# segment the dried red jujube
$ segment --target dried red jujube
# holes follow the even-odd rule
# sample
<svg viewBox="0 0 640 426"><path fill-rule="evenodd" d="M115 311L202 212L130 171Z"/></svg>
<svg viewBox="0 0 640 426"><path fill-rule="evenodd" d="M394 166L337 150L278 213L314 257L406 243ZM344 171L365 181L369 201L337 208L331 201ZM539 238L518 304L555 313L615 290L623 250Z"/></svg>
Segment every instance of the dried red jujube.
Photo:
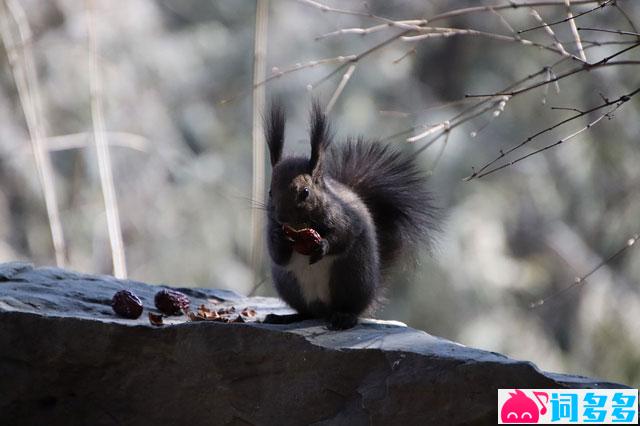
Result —
<svg viewBox="0 0 640 426"><path fill-rule="evenodd" d="M157 292L154 299L155 306L163 313L167 315L181 315L189 309L190 301L186 295L180 292L172 290L165 290L167 289Z"/></svg>
<svg viewBox="0 0 640 426"><path fill-rule="evenodd" d="M320 245L322 238L318 232L311 228L305 228L298 230L296 230L290 226L284 224L283 231L286 237L290 239L294 244L293 248L297 252L304 255L309 255Z"/></svg>
<svg viewBox="0 0 640 426"><path fill-rule="evenodd" d="M130 319L135 319L139 318L143 311L143 305L140 299L132 292L128 290L123 290L116 292L112 299L112 307L116 314L122 317Z"/></svg>

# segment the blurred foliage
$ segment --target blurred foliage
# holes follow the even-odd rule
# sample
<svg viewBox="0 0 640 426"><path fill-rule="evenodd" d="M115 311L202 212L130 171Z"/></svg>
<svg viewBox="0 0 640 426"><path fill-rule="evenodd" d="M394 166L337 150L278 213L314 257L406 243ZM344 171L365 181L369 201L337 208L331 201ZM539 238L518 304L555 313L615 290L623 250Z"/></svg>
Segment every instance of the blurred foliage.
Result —
<svg viewBox="0 0 640 426"><path fill-rule="evenodd" d="M533 361L542 368L595 376L640 386L640 251L632 248L599 270L582 285L533 310L528 304L567 286L620 247L640 229L640 153L638 149L640 100L637 96L598 125L569 142L485 178L463 183L470 170L495 158L503 150L573 113L550 109L550 105L583 110L638 88L638 66L602 68L561 80L559 93L550 87L544 104L542 87L510 100L502 114L490 122L491 111L454 130L432 177L432 188L446 217L435 253L396 277L389 304L378 316L400 320L437 335ZM254 285L249 263L250 210L258 207L249 199L251 176L251 88L254 1L130 0L126 2L94 1L106 116L130 277L143 281L230 288L246 294ZM536 48L484 38L460 36L410 43L397 41L361 60L332 113L339 138L354 134L384 138L418 125L440 123L459 112L465 104L432 108L464 97L465 93L492 93L556 61L557 55ZM71 269L110 274L111 258L91 130L86 2L78 0L22 0L31 29L47 136L54 164ZM0 261L26 259L42 265L54 263L48 224L24 119L5 51L0 57ZM283 0L271 2L268 61L274 72L308 61L361 52L400 31L393 27L364 36L345 34L316 41L316 36L340 29L376 25L371 18L326 12L300 2ZM318 66L293 72L268 83L267 93L283 97L289 109L288 150L306 152L306 115L313 95L327 103L342 74L316 86L335 66ZM372 13L393 19L413 19L479 3L472 1L377 1L368 2ZM488 12L455 17L436 24L511 34L496 14ZM619 9L607 7L578 19L580 26L633 30ZM589 115L537 138L523 154L564 137L598 116ZM500 12L516 30L538 25L525 8ZM624 47L615 44L587 49L587 58L593 62ZM553 27L569 51L576 53L570 28L565 24ZM432 168L442 141L418 156L426 171ZM640 2L617 1L629 18L640 21ZM548 22L565 17L562 6L538 9ZM583 40L621 40L623 35L583 32ZM336 7L362 10L362 1L326 1ZM543 29L525 35L547 45L553 42ZM422 144L408 145L403 136L390 139L410 150ZM274 294L269 282L260 288L261 294ZM638 60L638 52L631 51L623 58ZM574 6L574 14L594 6Z"/></svg>

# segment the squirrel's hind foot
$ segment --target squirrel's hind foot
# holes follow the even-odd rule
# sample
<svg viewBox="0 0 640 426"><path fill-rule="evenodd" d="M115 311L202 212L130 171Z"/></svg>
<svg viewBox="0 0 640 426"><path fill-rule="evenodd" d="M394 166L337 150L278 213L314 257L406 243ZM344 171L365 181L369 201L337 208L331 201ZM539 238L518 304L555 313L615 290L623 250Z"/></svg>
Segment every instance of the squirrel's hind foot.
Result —
<svg viewBox="0 0 640 426"><path fill-rule="evenodd" d="M270 314L266 315L262 323L269 324L291 324L296 322L300 322L308 319L308 316L298 313L293 314L284 314L286 315Z"/></svg>
<svg viewBox="0 0 640 426"><path fill-rule="evenodd" d="M327 327L330 330L344 330L349 329L355 326L358 322L358 316L351 313L335 312L330 315L329 319L329 323Z"/></svg>

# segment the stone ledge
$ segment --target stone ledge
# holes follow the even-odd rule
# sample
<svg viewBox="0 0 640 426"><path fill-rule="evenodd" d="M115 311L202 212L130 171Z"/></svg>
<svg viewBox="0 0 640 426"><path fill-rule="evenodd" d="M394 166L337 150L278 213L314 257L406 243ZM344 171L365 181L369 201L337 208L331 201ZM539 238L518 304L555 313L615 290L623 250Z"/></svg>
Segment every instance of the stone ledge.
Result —
<svg viewBox="0 0 640 426"><path fill-rule="evenodd" d="M136 321L116 317L109 304L113 293L124 288L133 290L144 303L145 311L154 310L153 297L159 286L109 277L84 274L53 268L36 268L24 263L0 263L0 424L57 424L72 425L221 424L254 425L345 424L495 424L497 417L497 388L607 388L624 386L589 378L543 372L530 362L514 360L496 353L471 348L395 323L368 319L349 331L329 332L320 321L308 321L287 325L244 323L188 322L186 316L173 317L160 328L149 324L146 312ZM276 298L246 298L228 290L184 289L193 306L217 301L219 306L254 307L260 319L269 313L289 313L289 309Z"/></svg>

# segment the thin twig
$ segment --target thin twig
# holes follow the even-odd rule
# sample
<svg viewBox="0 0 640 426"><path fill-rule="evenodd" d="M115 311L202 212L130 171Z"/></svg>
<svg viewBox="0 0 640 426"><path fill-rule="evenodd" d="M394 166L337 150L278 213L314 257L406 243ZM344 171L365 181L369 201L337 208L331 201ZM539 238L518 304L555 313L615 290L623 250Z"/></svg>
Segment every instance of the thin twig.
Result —
<svg viewBox="0 0 640 426"><path fill-rule="evenodd" d="M498 17L501 22L512 34L517 35L517 32L506 19L502 14L493 9L490 9L491 12Z"/></svg>
<svg viewBox="0 0 640 426"><path fill-rule="evenodd" d="M425 131L419 134L412 137L405 139L409 142L412 143L427 137L428 136L440 131L448 131L450 128L450 121L445 121L441 123L433 126L429 126Z"/></svg>
<svg viewBox="0 0 640 426"><path fill-rule="evenodd" d="M492 110L494 107L493 105L489 105L484 108L474 113L459 119L455 122L450 121L448 125L442 127L442 131L424 144L424 145L415 151L415 155L419 154L427 149L441 137L447 133L450 132L457 127L475 118L484 114L488 111Z"/></svg>
<svg viewBox="0 0 640 426"><path fill-rule="evenodd" d="M443 156L448 143L451 132L449 131L450 132L446 132L446 134L442 144L440 150L436 156L431 167L430 167L428 171L428 175L432 175L435 171L435 170Z"/></svg>
<svg viewBox="0 0 640 426"><path fill-rule="evenodd" d="M267 281L267 277L265 276L258 281L256 281L254 285L250 291L249 290L248 296L251 297L255 296L259 288Z"/></svg>
<svg viewBox="0 0 640 426"><path fill-rule="evenodd" d="M457 114L447 120L450 122L449 131L487 112L492 110L494 106L499 104L500 100L496 101L493 97L487 97L465 108ZM563 57L551 65L543 67L538 71L530 74L512 83L503 89L502 91L512 90L530 81L543 74L548 73L549 69L559 65L569 58ZM386 141L414 132L418 129L427 129L433 126L418 125L382 139ZM474 98L464 98L426 109L425 111L430 109L443 108L463 103L473 102ZM424 144L421 148L416 151L416 154L420 153L428 148L440 138L449 132L441 132ZM482 107L479 111L475 111Z"/></svg>
<svg viewBox="0 0 640 426"><path fill-rule="evenodd" d="M275 66L272 70L272 73L261 80L252 84L252 90L266 84L273 80L283 77L285 75L306 69L315 67L321 65L326 65L336 63L340 63L342 64L353 61L356 57L356 55L348 55L344 56L340 56L309 61L304 63L297 63L291 66L281 69ZM237 99L245 93L241 92L218 103L223 104L229 103Z"/></svg>
<svg viewBox="0 0 640 426"><path fill-rule="evenodd" d="M498 34L470 29L448 28L426 28L422 31L436 30L438 32L431 32L424 34L412 36L403 36L401 40L412 42L432 38L444 38L454 36L478 36L502 41L513 42L528 46L536 47L550 51L563 56L569 57L579 62L584 63L580 58L566 51L563 46L556 42L556 47L546 45L518 37Z"/></svg>
<svg viewBox="0 0 640 426"><path fill-rule="evenodd" d="M401 32L362 52L361 53L351 57L348 62L344 63L314 83L311 87L315 88L332 78L333 76L338 74L344 69L350 67L351 64L356 63L373 53L379 50L392 43L398 39L403 35L407 34L411 32L411 30L406 30Z"/></svg>
<svg viewBox="0 0 640 426"><path fill-rule="evenodd" d="M493 110L495 106L505 99L496 100L491 97L487 97L479 102L464 109L459 113L448 120L450 123L449 131L475 118L480 116L489 111ZM505 88L504 91L511 90L527 82L548 71L548 69L553 67L565 61L568 58L564 58L549 66L544 67L540 70L516 81ZM416 153L419 153L425 150L431 145L437 141L444 133L441 133L423 145ZM482 106L483 108L478 111L475 111ZM462 99L458 101L459 103L465 99Z"/></svg>
<svg viewBox="0 0 640 426"><path fill-rule="evenodd" d="M568 107L552 107L549 109L553 110L568 111L576 112L580 114L584 113L585 112L576 108Z"/></svg>
<svg viewBox="0 0 640 426"><path fill-rule="evenodd" d="M40 96L38 81L31 44L32 39L31 30L23 8L16 0L6 0L6 9L4 1L0 1L0 30L24 115L28 130L36 167L44 198L56 261L58 267L64 267L66 263L66 247L55 189L55 176L49 153L42 142L45 136L42 102ZM15 40L12 31L9 16L14 20L17 28L20 44ZM21 47L22 55L18 53L17 45Z"/></svg>
<svg viewBox="0 0 640 426"><path fill-rule="evenodd" d="M327 105L325 112L328 114L330 112L337 101L338 97L340 96L351 77L356 67L356 63L352 63L349 67L343 76L340 82Z"/></svg>
<svg viewBox="0 0 640 426"><path fill-rule="evenodd" d="M556 76L551 67L549 67L547 71L547 81L550 81L556 77ZM548 84L544 86L543 93L542 104L546 104L547 97L549 86ZM559 84L556 80L554 83L557 95L560 91Z"/></svg>
<svg viewBox="0 0 640 426"><path fill-rule="evenodd" d="M296 1L316 8L324 12L330 12L348 15L370 18L383 23L380 27L385 28L392 27L396 27L404 29L416 29L416 26L424 22L424 20L415 20L415 23L408 21L396 21L373 14L369 12L363 12L352 10L332 7L313 0L296 0Z"/></svg>
<svg viewBox="0 0 640 426"><path fill-rule="evenodd" d="M543 28L549 26L554 26L565 22L572 21L581 16L591 13L596 10L602 9L606 6L615 2L615 0L606 0L606 1L591 9L576 15L575 16L571 15L564 19L560 20L547 24L547 23L526 29L518 31L518 34L522 34L531 31ZM578 1L573 1L573 4L577 4L584 3ZM566 5L566 1L564 0L561 4Z"/></svg>
<svg viewBox="0 0 640 426"><path fill-rule="evenodd" d="M621 6L616 2L613 5L618 11L625 19L631 28L635 33L639 33L637 26L631 18Z"/></svg>
<svg viewBox="0 0 640 426"><path fill-rule="evenodd" d="M508 167L512 166L530 157L552 148L555 147L572 139L581 133L591 128L605 117L609 117L617 109L617 105L609 111L601 115L596 119L580 129L561 139L554 143L545 146L532 152L500 166L496 167L485 172L476 174L476 178L481 178Z"/></svg>
<svg viewBox="0 0 640 426"><path fill-rule="evenodd" d="M476 172L475 172L464 180L468 181L477 177L478 177L487 169L501 159L518 149L519 149L532 141L536 138L563 125L597 110L613 105L626 102L640 90L640 88L626 95L621 96L613 101L609 100L605 100L603 103L585 111L579 111L578 114L563 120L528 137L523 141L507 150L507 151L500 150L500 155L493 160L483 166Z"/></svg>
<svg viewBox="0 0 640 426"><path fill-rule="evenodd" d="M580 277L576 277L573 283L562 289L548 296L534 302L529 305L530 309L534 309L559 296L566 293L574 288L586 284L586 280L597 271L621 255L635 244L640 238L640 234L636 234L627 240L624 246L623 246L611 255L599 263L586 274Z"/></svg>
<svg viewBox="0 0 640 426"><path fill-rule="evenodd" d="M506 92L498 92L491 94L466 94L465 97L470 98L490 98L502 96L516 96L529 91L548 84L557 82L565 78L577 73L588 70L611 66L632 65L640 65L640 60L622 60L618 61L611 61L595 63L585 67L575 68L558 75L552 79L539 82L518 90ZM638 44L634 44L633 48L639 45Z"/></svg>
<svg viewBox="0 0 640 426"><path fill-rule="evenodd" d="M630 93L622 96L614 100L607 100L602 104L588 110L580 112L573 116L543 130L529 137L522 142L506 151L500 150L500 155L495 159L485 165L479 170L474 172L468 177L463 180L468 181L477 178L481 178L515 164L529 157L559 145L569 140L592 127L606 117L610 117L612 113L626 103L635 95L640 92L639 88ZM535 138L560 126L590 113L609 106L613 106L613 108L600 116L595 120L591 122L584 127L552 144L548 145L500 166L486 170L498 161L511 153L529 143Z"/></svg>
<svg viewBox="0 0 640 426"><path fill-rule="evenodd" d="M123 279L127 278L127 272L126 263L119 211L113 177L111 156L106 136L102 96L103 94L102 79L98 62L98 55L97 38L95 28L95 10L93 0L87 0L87 28L89 39L89 63L90 68L89 77L91 105L91 113L94 139L96 147L100 178L105 208L113 265L113 270L115 277Z"/></svg>
<svg viewBox="0 0 640 426"><path fill-rule="evenodd" d="M399 57L397 59L393 60L393 64L397 64L404 60L406 58L416 53L417 51L415 47L414 47L410 49L409 50Z"/></svg>
<svg viewBox="0 0 640 426"><path fill-rule="evenodd" d="M504 97L497 105L493 111L489 119L479 128L471 133L471 137L475 137L481 132L485 129L497 118L501 115L505 108L508 101L509 101L509 97Z"/></svg>
<svg viewBox="0 0 640 426"><path fill-rule="evenodd" d="M556 0L554 1L538 1L523 3L512 1L507 4L500 4L465 8L457 9L435 15L429 18L425 19L425 23L430 23L444 20L450 18L480 12L490 12L508 9L517 9L523 7L556 7L564 5L564 0ZM358 62L373 53L381 49L402 37L407 35L414 31L413 26L400 32L356 55L340 56L337 62L344 62L327 75L316 82L307 86L313 89L349 67L353 63ZM386 19L371 14L367 12L360 12L329 7L319 2L310 0L299 0L302 2L317 8L326 12L333 12L359 16L375 19ZM295 66L286 70L276 72L259 82L254 82L254 87L265 84L283 75L301 70L306 67L301 64L296 64ZM230 98L220 101L220 104L231 102L242 96L246 92L242 92ZM599 0L574 0L573 4L585 4L598 3ZM402 25L398 25L398 29L402 29ZM312 61L311 62L319 63L322 61ZM396 21L387 20L392 23ZM391 28L395 26L390 24Z"/></svg>
<svg viewBox="0 0 640 426"><path fill-rule="evenodd" d="M604 29L597 28L583 27L578 27L577 30L580 31L588 31L599 32L612 33L622 35L628 35L638 37L640 37L640 33L636 32L618 30Z"/></svg>
<svg viewBox="0 0 640 426"><path fill-rule="evenodd" d="M363 36L366 35L383 30L394 27L405 29L409 29L417 31L421 30L420 25L426 24L426 20L415 20L393 21L393 25L389 24L390 23L381 24L366 28L357 27L353 28L345 28L323 34L315 37L316 42L333 36L346 35L350 34Z"/></svg>
<svg viewBox="0 0 640 426"><path fill-rule="evenodd" d="M367 17L372 16L368 13L345 9L336 8L329 6L323 4L319 2L311 0L296 0L297 2L311 6L316 8L324 12L333 12L342 14L358 16Z"/></svg>
<svg viewBox="0 0 640 426"><path fill-rule="evenodd" d="M640 64L640 61L626 60L628 61L611 61L611 59L635 48L640 46L640 41L611 55L606 57L595 63L587 63L580 67L574 68L563 73L550 80L539 82L518 90L507 92L502 92L490 94L468 94L464 96L469 98L476 97L492 97L508 95L509 96L515 96L547 84L558 81L562 79L582 71L587 71L601 67L609 66L628 65L635 65Z"/></svg>
<svg viewBox="0 0 640 426"><path fill-rule="evenodd" d="M416 125L409 128L396 133L392 134L381 139L380 138L380 142L387 142L396 138L410 134L414 132L419 129L423 129L426 127L423 125Z"/></svg>
<svg viewBox="0 0 640 426"><path fill-rule="evenodd" d="M531 14L536 20L542 24L544 28L547 33L554 41L554 43L559 50L562 51L565 56L569 56L569 53L565 49L561 42L560 42L552 28L548 26L541 16L536 10L532 8L531 10Z"/></svg>
<svg viewBox="0 0 640 426"><path fill-rule="evenodd" d="M585 45L585 50L590 47L597 47L609 45L630 45L634 44L640 40L640 36L637 40L605 40L601 41L595 40L588 40L582 39L583 45ZM571 42L565 42L565 44L573 43Z"/></svg>
<svg viewBox="0 0 640 426"><path fill-rule="evenodd" d="M572 13L571 8L571 0L565 0L567 12L567 19L569 23L572 33L576 42L576 47L578 50L580 57L583 61L587 62L587 59L583 49L581 40L576 26L575 19Z"/></svg>
<svg viewBox="0 0 640 426"><path fill-rule="evenodd" d="M442 131L425 143L415 152L418 154L429 148L433 144L441 137L447 134L457 127L492 110L501 103L505 99L494 100L491 96L464 109L460 112L447 120L449 123L448 128ZM548 67L544 67L539 71L531 74L515 82L508 86L503 90L510 90L546 72ZM407 130L388 137L383 140L388 140L406 134L410 133L417 129L429 128L434 126L415 126ZM465 98L449 103L444 105L452 105L466 101ZM557 61L553 66L557 65L567 59L564 58ZM482 109L475 111L482 106Z"/></svg>
<svg viewBox="0 0 640 426"><path fill-rule="evenodd" d="M427 22L430 23L454 17L481 12L492 12L502 10L513 10L524 7L555 7L564 5L564 0L560 0L558 1L542 1L524 2L510 1L506 4L504 3L492 5L478 6L463 8L450 11L435 15L427 19ZM598 3L602 0L574 0L572 4L585 4Z"/></svg>
<svg viewBox="0 0 640 426"><path fill-rule="evenodd" d="M414 112L409 112L390 110L381 110L378 112L382 115L400 117L408 117L434 110L439 110L447 108L454 106L476 102L478 100L462 98L464 99L460 99L439 104L425 108L419 110Z"/></svg>
<svg viewBox="0 0 640 426"><path fill-rule="evenodd" d="M81 132L77 133L48 137L43 140L48 151L60 151L85 148L91 145L94 136L93 132ZM124 132L106 132L105 139L109 146L128 148L136 151L147 152L150 145L149 139L143 136L136 134Z"/></svg>

